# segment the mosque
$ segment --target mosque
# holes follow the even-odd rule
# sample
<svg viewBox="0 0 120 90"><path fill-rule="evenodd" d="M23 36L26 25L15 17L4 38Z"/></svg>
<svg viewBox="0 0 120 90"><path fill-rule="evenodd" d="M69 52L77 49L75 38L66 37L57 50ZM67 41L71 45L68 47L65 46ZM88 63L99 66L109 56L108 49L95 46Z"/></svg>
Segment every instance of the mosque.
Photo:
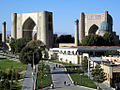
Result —
<svg viewBox="0 0 120 90"><path fill-rule="evenodd" d="M22 38L30 38L32 40L41 40L48 48L52 48L54 46L53 37L54 37L53 32L53 13L51 12L45 11L41 11L41 12L23 13L12 13L11 22L11 38L15 39ZM105 13L95 14L86 14L82 12L80 14L80 32L79 29L79 21L77 18L75 21L75 43L71 43L69 44L63 43L59 44L59 47L79 46L79 42L86 36L90 34L95 34L103 36L106 32L109 32L113 34L115 41L115 45L119 45L119 36L115 34L117 33L113 31L113 20L111 15L107 13L109 12L107 11L103 12ZM6 22L4 22L2 28L3 26L2 35L2 41L5 42L6 42Z"/></svg>
<svg viewBox="0 0 120 90"><path fill-rule="evenodd" d="M24 13L12 13L11 24L11 39L28 38L29 38L32 40L40 40L45 44L47 48L50 48L48 54L49 52L49 59L51 59L55 58L62 62L77 64L79 65L85 56L89 58L92 64L94 69L95 64L101 62L102 67L104 70L107 76L107 80L105 81L111 88L111 86L114 87L115 83L116 82L120 82L120 68L118 64L103 64L105 61L96 59L94 60L88 57L94 56L101 56L101 52L103 55L106 51L115 50L120 51L120 47L118 46L79 46L79 42L86 36L90 34L95 34L103 36L106 32L109 32L113 34L115 40L115 44L118 45L119 43L119 37L113 30L113 20L110 14L108 14L108 11L103 12L105 13L95 14L86 14L82 12L80 14L80 32L79 29L79 21L77 18L75 21L75 43L66 44L66 43L59 44L59 48L51 48L54 46L53 39L54 35L53 34L53 12L44 11L40 12ZM2 27L2 42L6 43L6 22L3 22ZM111 63L112 63L112 61L110 61ZM113 63L117 63L115 62L113 62ZM120 59L119 62L120 64Z"/></svg>
<svg viewBox="0 0 120 90"><path fill-rule="evenodd" d="M79 33L78 34L79 30L78 25L79 21L77 18L75 21L75 46L78 46L78 42L82 42L81 41L84 37L85 36L89 35L90 34L95 34L103 36L106 32L109 32L113 34L115 42L115 45L119 45L119 36L115 34L117 33L113 31L113 20L111 16L111 15L108 14L108 11L103 12L105 13L95 14L84 14L82 11L80 14L80 36Z"/></svg>
<svg viewBox="0 0 120 90"><path fill-rule="evenodd" d="M107 32L109 32L113 34L116 41L115 40L115 44L118 44L119 42L119 35L118 37L114 31L113 33L113 20L110 14L108 14L108 11L103 12L105 13L95 14L86 14L82 13L84 12L80 13L80 43L81 41L82 40L84 36L86 36L90 34L97 34L102 36Z"/></svg>

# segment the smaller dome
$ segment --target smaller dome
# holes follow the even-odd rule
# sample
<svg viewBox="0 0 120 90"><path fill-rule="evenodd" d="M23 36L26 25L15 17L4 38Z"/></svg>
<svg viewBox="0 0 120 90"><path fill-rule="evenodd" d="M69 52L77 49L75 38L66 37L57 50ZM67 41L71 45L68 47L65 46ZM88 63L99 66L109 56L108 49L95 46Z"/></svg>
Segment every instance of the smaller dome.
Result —
<svg viewBox="0 0 120 90"><path fill-rule="evenodd" d="M100 25L99 31L108 32L109 26L109 24L105 21L103 21Z"/></svg>

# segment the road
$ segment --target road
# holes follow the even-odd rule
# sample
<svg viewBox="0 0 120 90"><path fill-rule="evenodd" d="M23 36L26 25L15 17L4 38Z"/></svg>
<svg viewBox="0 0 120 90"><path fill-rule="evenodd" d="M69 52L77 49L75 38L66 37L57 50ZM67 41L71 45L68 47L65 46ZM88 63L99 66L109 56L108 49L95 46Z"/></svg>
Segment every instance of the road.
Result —
<svg viewBox="0 0 120 90"><path fill-rule="evenodd" d="M65 72L65 68L61 65L57 64L57 68L55 63L48 62L44 63L50 65L51 72L52 76L52 80L55 87L54 90L95 90L97 89L93 89L81 86L74 86L72 83L72 82L69 77L66 71ZM48 90L51 88L46 88L43 90ZM66 84L63 83L66 81Z"/></svg>

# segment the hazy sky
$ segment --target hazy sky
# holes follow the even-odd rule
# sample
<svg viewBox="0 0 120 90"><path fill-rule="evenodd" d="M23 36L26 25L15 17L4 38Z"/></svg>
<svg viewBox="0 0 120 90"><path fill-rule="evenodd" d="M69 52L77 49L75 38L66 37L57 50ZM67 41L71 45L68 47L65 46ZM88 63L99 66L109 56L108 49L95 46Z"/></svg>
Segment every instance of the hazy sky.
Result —
<svg viewBox="0 0 120 90"><path fill-rule="evenodd" d="M120 0L1 0L0 3L0 24L1 22L0 29L0 33L2 30L2 22L5 21L7 22L7 33L10 33L11 29L11 13L16 13L37 12L44 11L44 10L53 12L53 17L54 29L54 33L57 33L70 34L74 35L74 20L77 19L75 18L80 19L80 12L83 12L87 14L104 13L105 10L108 10L109 14L113 17L113 30L117 32L118 35L120 35Z"/></svg>

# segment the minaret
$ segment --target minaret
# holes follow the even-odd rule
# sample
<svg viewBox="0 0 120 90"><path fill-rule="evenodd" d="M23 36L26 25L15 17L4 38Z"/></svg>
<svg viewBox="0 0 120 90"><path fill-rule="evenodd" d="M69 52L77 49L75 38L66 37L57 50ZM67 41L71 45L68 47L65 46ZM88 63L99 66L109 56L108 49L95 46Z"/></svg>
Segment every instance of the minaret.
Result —
<svg viewBox="0 0 120 90"><path fill-rule="evenodd" d="M112 29L113 23L109 23L108 18L110 15L109 16L108 11L104 11L105 17L105 21L109 24L109 28L108 29L110 30L107 30L111 33L112 33ZM111 19L112 19L112 18L111 17Z"/></svg>
<svg viewBox="0 0 120 90"><path fill-rule="evenodd" d="M108 22L107 17L108 19L108 11L104 11L105 15L105 21Z"/></svg>
<svg viewBox="0 0 120 90"><path fill-rule="evenodd" d="M79 42L79 24L78 26L79 20L77 19L75 19L75 46L78 46Z"/></svg>
<svg viewBox="0 0 120 90"><path fill-rule="evenodd" d="M2 42L6 42L6 22L3 22L2 25Z"/></svg>
<svg viewBox="0 0 120 90"><path fill-rule="evenodd" d="M80 43L81 41L85 35L85 16L83 12L81 12L80 15Z"/></svg>
<svg viewBox="0 0 120 90"><path fill-rule="evenodd" d="M17 33L17 29L16 31L17 27L17 23L16 25L17 21L17 13L12 13L11 20L11 37L15 39L16 39Z"/></svg>

